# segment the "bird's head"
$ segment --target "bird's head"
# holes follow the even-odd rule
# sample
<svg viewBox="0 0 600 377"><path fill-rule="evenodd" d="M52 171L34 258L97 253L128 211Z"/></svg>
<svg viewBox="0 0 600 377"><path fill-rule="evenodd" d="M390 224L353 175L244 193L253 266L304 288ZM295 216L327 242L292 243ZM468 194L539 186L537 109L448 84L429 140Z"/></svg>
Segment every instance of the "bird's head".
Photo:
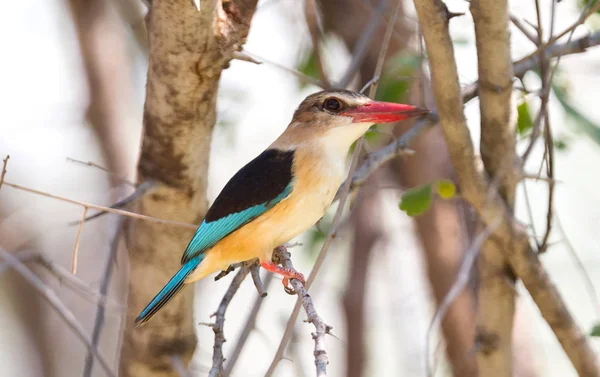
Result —
<svg viewBox="0 0 600 377"><path fill-rule="evenodd" d="M360 93L346 90L326 90L309 95L299 106L294 114L292 121L283 136L294 144L319 141L338 146L346 152L348 147L368 130L371 125L398 122L412 117L429 114L429 110L409 105L375 101Z"/></svg>

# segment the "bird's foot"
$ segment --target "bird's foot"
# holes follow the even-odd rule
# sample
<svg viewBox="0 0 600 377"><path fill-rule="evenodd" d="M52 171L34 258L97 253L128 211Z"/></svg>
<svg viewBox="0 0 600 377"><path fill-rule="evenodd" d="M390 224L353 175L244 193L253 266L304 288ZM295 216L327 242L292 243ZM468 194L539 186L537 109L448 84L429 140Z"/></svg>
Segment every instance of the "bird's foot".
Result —
<svg viewBox="0 0 600 377"><path fill-rule="evenodd" d="M303 274L291 269L279 266L272 262L261 262L261 266L265 269L274 273L278 273L284 277L282 281L285 292L291 295L296 294L295 290L291 286L288 279L296 279L300 281L304 286L305 282L305 279Z"/></svg>

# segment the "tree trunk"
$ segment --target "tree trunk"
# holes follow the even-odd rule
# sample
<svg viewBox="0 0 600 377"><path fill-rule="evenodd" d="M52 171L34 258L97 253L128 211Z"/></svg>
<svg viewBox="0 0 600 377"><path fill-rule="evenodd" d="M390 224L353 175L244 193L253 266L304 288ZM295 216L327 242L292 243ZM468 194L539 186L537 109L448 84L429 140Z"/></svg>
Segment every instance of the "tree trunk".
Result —
<svg viewBox="0 0 600 377"><path fill-rule="evenodd" d="M148 24L149 38L149 64L146 99L144 110L144 136L138 170L140 181L151 179L158 183L158 187L139 201L137 212L163 219L199 223L207 210L206 197L208 162L212 131L215 123L217 90L221 71L228 66L234 51L241 49L247 35L257 0L216 1L202 1L199 12L191 0L162 0L153 2ZM121 362L121 376L178 376L171 366L171 357L177 357L187 364L191 359L196 343L194 328L192 299L193 289L188 288L161 310L151 322L137 330L133 328L133 319L179 268L181 255L193 233L188 229L142 221L131 221L127 236L130 264L128 312Z"/></svg>

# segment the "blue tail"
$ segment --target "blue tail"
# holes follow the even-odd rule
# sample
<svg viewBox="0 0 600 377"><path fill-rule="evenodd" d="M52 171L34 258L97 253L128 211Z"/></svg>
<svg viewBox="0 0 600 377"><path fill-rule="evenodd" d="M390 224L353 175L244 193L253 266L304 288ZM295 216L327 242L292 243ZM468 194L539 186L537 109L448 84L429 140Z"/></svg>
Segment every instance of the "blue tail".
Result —
<svg viewBox="0 0 600 377"><path fill-rule="evenodd" d="M172 298L184 287L184 281L197 267L203 259L205 255L200 255L186 262L181 268L143 310L136 319L135 322L137 328L146 322Z"/></svg>

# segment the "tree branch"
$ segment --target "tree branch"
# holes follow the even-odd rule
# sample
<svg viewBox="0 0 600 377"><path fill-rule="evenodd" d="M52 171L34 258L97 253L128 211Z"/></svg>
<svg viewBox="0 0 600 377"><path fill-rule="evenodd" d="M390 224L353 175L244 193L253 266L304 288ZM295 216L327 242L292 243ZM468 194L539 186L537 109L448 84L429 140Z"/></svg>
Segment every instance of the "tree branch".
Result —
<svg viewBox="0 0 600 377"><path fill-rule="evenodd" d="M215 334L215 339L213 349L213 363L208 376L211 377L220 377L223 373L223 366L224 360L222 347L225 341L224 332L225 313L232 299L246 276L250 271L249 265L245 265L238 270L238 272L232 281L222 300L221 301L217 311L213 316L215 316L215 323L211 326Z"/></svg>
<svg viewBox="0 0 600 377"><path fill-rule="evenodd" d="M480 152L486 172L493 185L497 187L507 209L512 213L514 206L516 187L520 177L516 155L516 133L512 116L512 93L513 67L511 59L508 4L507 0L472 0L470 8L474 21L478 62L481 127ZM499 376L511 377L513 373L512 358L512 339L515 308L514 276L510 270L502 248L495 242L485 238L479 261L477 328L476 338L482 343L477 352L478 369L480 374L488 377Z"/></svg>
<svg viewBox="0 0 600 377"><path fill-rule="evenodd" d="M332 327L326 325L317 312L315 308L310 295L308 294L307 289L301 282L296 279L291 279L290 282L293 286L297 294L308 317L307 322L314 325L316 332L311 334L315 343L313 355L315 359L316 373L316 377L323 377L327 376L327 368L328 362L327 352L325 348L325 335L329 334ZM276 262L281 264L286 268L295 270L290 258L290 255L284 246L279 246L274 250L273 257Z"/></svg>
<svg viewBox="0 0 600 377"><path fill-rule="evenodd" d="M452 163L455 168L462 197L473 206L486 226L490 226L496 218L501 218L502 222L492 237L498 244L509 259L512 269L523 282L579 374L583 376L600 376L595 354L585 336L580 330L566 307L559 293L531 248L526 231L515 223L510 212L505 206L502 199L495 190L488 190L487 184L482 174L477 170L475 154L463 112L463 104L452 43L448 30L447 10L441 1L415 0L415 7L420 20L428 54L433 86L440 122L450 153Z"/></svg>

